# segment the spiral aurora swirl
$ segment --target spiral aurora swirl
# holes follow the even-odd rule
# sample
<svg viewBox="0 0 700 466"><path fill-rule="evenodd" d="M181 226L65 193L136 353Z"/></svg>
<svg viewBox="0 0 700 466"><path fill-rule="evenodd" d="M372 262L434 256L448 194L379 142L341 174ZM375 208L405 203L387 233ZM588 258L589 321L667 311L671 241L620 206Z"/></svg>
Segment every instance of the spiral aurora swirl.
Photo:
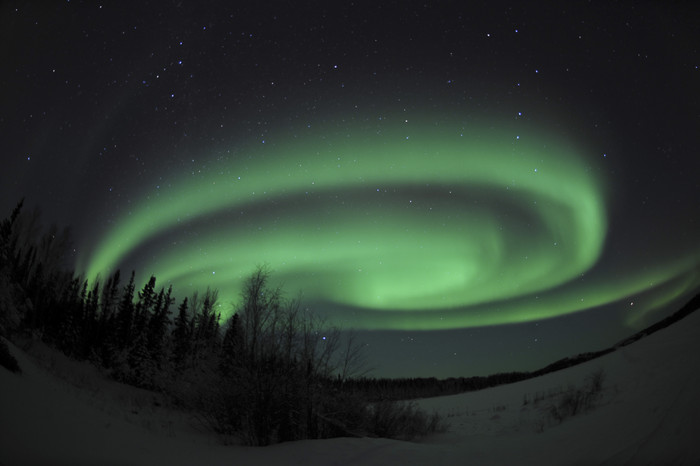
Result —
<svg viewBox="0 0 700 466"><path fill-rule="evenodd" d="M613 286L604 279L580 284L577 278L594 268L604 248L607 225L604 182L586 162L585 150L542 132L490 126L469 129L449 121L418 123L396 120L339 129L325 128L281 141L261 143L228 161L213 162L203 174L174 175L156 194L145 190L135 208L117 222L80 266L89 279L112 272L125 263L140 263L139 272L155 274L160 283L172 283L176 291L217 287L224 302L236 301L244 279L260 264L268 264L287 290L302 290L306 302L353 327L368 329L440 329L511 323L557 316L610 302L647 288L647 283L665 283L689 265L674 264L619 281Z"/></svg>

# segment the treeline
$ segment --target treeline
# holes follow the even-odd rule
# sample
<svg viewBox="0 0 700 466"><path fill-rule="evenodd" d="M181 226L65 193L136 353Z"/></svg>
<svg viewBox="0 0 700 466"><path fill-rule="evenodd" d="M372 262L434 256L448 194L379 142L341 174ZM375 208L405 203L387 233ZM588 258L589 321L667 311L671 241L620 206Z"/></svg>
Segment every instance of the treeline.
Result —
<svg viewBox="0 0 700 466"><path fill-rule="evenodd" d="M282 441L352 435L380 435L405 439L427 434L439 428L437 416L431 417L409 405L372 403L357 392L343 387L362 359L359 345L302 308L298 299L286 299L280 289L269 287L269 272L261 267L249 277L232 318L222 324L215 291L208 288L204 294L195 293L175 304L172 288L158 287L154 276L141 287L136 287L134 271L125 282L118 271L103 281L89 281L75 276L64 260L68 245L68 233L52 228L43 233L38 223L38 213L23 215L21 202L0 226L0 336L23 334L50 344L73 358L91 361L117 380L164 393L175 403L197 411L199 419L216 432L252 445L265 445Z"/></svg>
<svg viewBox="0 0 700 466"><path fill-rule="evenodd" d="M217 292L209 290L200 298L196 292L191 299L185 298L178 308L177 319L171 321L172 289L156 288L156 278L152 277L136 294L134 271L125 285L121 283L119 270L102 284L98 279L91 283L75 276L62 260L69 243L67 230L58 235L56 227L41 235L38 212L21 216L21 202L0 226L2 267L0 271L0 333L23 332L52 345L71 357L88 360L108 370L116 379L146 388L162 388L172 374L194 365L209 351L215 351L219 343L220 315L214 313Z"/></svg>
<svg viewBox="0 0 700 466"><path fill-rule="evenodd" d="M418 399L449 395L484 389L504 384L514 383L534 376L528 372L511 372L494 374L487 376L459 377L443 379L431 378L401 378L389 379L362 377L336 382L347 390L360 394L366 399L373 401Z"/></svg>
<svg viewBox="0 0 700 466"><path fill-rule="evenodd" d="M499 373L486 376L460 377L443 379L431 378L414 378L380 379L363 377L336 382L348 390L357 394L365 399L374 401L415 399L449 395L484 389L506 384L513 383L569 368L603 356L652 334L684 318L700 308L700 293L692 298L676 312L610 347L597 351L581 353L577 355L563 358L531 372L515 372Z"/></svg>

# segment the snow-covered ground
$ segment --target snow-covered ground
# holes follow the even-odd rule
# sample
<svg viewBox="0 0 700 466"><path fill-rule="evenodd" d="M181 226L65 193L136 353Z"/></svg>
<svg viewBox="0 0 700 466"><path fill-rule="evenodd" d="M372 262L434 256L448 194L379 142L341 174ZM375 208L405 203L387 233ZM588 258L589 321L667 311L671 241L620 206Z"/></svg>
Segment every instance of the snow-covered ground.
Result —
<svg viewBox="0 0 700 466"><path fill-rule="evenodd" d="M347 465L536 464L541 465L700 464L700 322L700 311L668 328L603 357L575 367L527 381L476 392L417 401L425 410L441 412L449 426L447 431L418 443L366 438L348 438L293 442L262 448L225 446L199 428L193 415L168 408L156 395L104 379L89 365L74 362L46 349L42 358L35 358L10 345L24 372L17 376L0 367L0 465L241 465L252 464ZM600 368L606 373L602 394L594 409L557 423L548 414L548 408L558 400L556 394L570 386L584 387L588 376Z"/></svg>

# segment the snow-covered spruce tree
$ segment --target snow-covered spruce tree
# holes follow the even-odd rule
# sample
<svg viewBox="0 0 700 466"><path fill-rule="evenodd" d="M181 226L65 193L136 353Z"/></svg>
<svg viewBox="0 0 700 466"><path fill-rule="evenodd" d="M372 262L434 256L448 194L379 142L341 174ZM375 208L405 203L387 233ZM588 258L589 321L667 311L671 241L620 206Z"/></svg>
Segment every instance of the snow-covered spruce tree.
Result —
<svg viewBox="0 0 700 466"><path fill-rule="evenodd" d="M217 305L218 291L207 288L206 293L201 297L197 291L188 298L187 308L180 311L175 323L175 340L174 345L176 353L175 359L185 368L198 368L202 370L209 370L211 364L215 364L220 343L219 330L219 316L212 311ZM191 313L187 321L187 327L184 326L184 318L188 308Z"/></svg>
<svg viewBox="0 0 700 466"><path fill-rule="evenodd" d="M187 357L191 350L191 343L192 337L190 329L190 320L188 316L188 299L186 296L178 308L178 314L175 319L174 323L174 327L171 334L172 346L171 358L176 372L181 372L185 367Z"/></svg>
<svg viewBox="0 0 700 466"><path fill-rule="evenodd" d="M139 332L141 328L146 328L151 315L153 314L153 306L156 304L157 294L155 290L156 280L155 276L151 276L149 280L138 294L138 299L134 309L133 327L135 332Z"/></svg>
<svg viewBox="0 0 700 466"><path fill-rule="evenodd" d="M119 302L120 271L118 269L113 275L109 277L102 290L102 297L100 304L99 320L97 325L96 338L96 346L95 351L99 356L100 364L105 367L110 368L113 362L113 356L117 331L117 324L116 315Z"/></svg>
<svg viewBox="0 0 700 466"><path fill-rule="evenodd" d="M163 363L166 359L165 350L165 340L170 321L169 317L170 313L170 307L173 301L171 297L172 291L171 285L166 293L162 287L156 300L153 312L148 323L148 340L147 345L148 349L159 369L161 369Z"/></svg>
<svg viewBox="0 0 700 466"><path fill-rule="evenodd" d="M223 377L229 377L234 371L236 367L240 365L244 356L243 349L243 333L239 314L234 314L227 323L222 342L222 346L219 361L219 369Z"/></svg>
<svg viewBox="0 0 700 466"><path fill-rule="evenodd" d="M99 362L96 351L98 343L97 336L99 321L99 306L100 284L99 280L96 280L92 288L88 293L83 306L83 313L81 321L80 336L80 345L75 352L76 356L82 359L90 358Z"/></svg>
<svg viewBox="0 0 700 466"><path fill-rule="evenodd" d="M172 302L171 296L172 288L168 289L167 294L163 287L158 293L155 289L156 279L152 276L139 293L139 298L134 308L134 316L132 326L133 340L126 349L127 355L126 359L122 359L122 366L117 368L116 375L126 381L142 387L161 389L165 383L167 358L165 354L165 339L169 323L170 306Z"/></svg>
<svg viewBox="0 0 700 466"><path fill-rule="evenodd" d="M123 350L131 343L132 335L132 326L134 318L134 306L133 302L135 286L134 284L135 276L135 271L132 271L129 282L123 290L116 316L116 321L115 350Z"/></svg>
<svg viewBox="0 0 700 466"><path fill-rule="evenodd" d="M78 278L74 278L67 287L64 288L58 301L53 307L51 317L48 321L45 330L50 343L56 346L63 351L73 348L78 339L78 336L72 323L80 305L80 295L81 283Z"/></svg>
<svg viewBox="0 0 700 466"><path fill-rule="evenodd" d="M154 379L157 368L152 356L148 349L147 327L141 327L136 329L136 335L134 341L129 350L127 358L127 363L123 368L123 373L118 374L124 381L140 387L149 388L154 388Z"/></svg>
<svg viewBox="0 0 700 466"><path fill-rule="evenodd" d="M195 334L194 332L195 347L197 352L204 352L213 348L218 342L218 332L219 328L218 319L214 311L218 301L218 290L214 290L207 288L203 300L201 312L197 313L195 323Z"/></svg>

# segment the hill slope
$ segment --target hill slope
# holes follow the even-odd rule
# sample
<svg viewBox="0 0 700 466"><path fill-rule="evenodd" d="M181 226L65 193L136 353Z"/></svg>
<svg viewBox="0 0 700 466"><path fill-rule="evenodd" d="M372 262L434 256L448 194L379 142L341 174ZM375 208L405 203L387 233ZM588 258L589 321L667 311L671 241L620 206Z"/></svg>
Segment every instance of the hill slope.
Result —
<svg viewBox="0 0 700 466"><path fill-rule="evenodd" d="M156 395L106 380L84 365L52 356L53 369L41 366L35 358L10 345L24 372L20 376L0 368L0 414L0 465L43 464L169 464L174 465L273 464L416 464L700 464L700 449L695 446L700 427L700 338L700 313L696 312L677 323L593 361L522 382L481 391L417 401L423 408L440 412L449 424L448 431L417 444L383 439L340 439L294 442L263 448L221 446L214 438L192 428L192 415L164 407ZM601 369L605 372L603 387L594 409L559 422L550 413L570 386L584 387L590 374ZM72 375L72 384L54 375L58 372Z"/></svg>

